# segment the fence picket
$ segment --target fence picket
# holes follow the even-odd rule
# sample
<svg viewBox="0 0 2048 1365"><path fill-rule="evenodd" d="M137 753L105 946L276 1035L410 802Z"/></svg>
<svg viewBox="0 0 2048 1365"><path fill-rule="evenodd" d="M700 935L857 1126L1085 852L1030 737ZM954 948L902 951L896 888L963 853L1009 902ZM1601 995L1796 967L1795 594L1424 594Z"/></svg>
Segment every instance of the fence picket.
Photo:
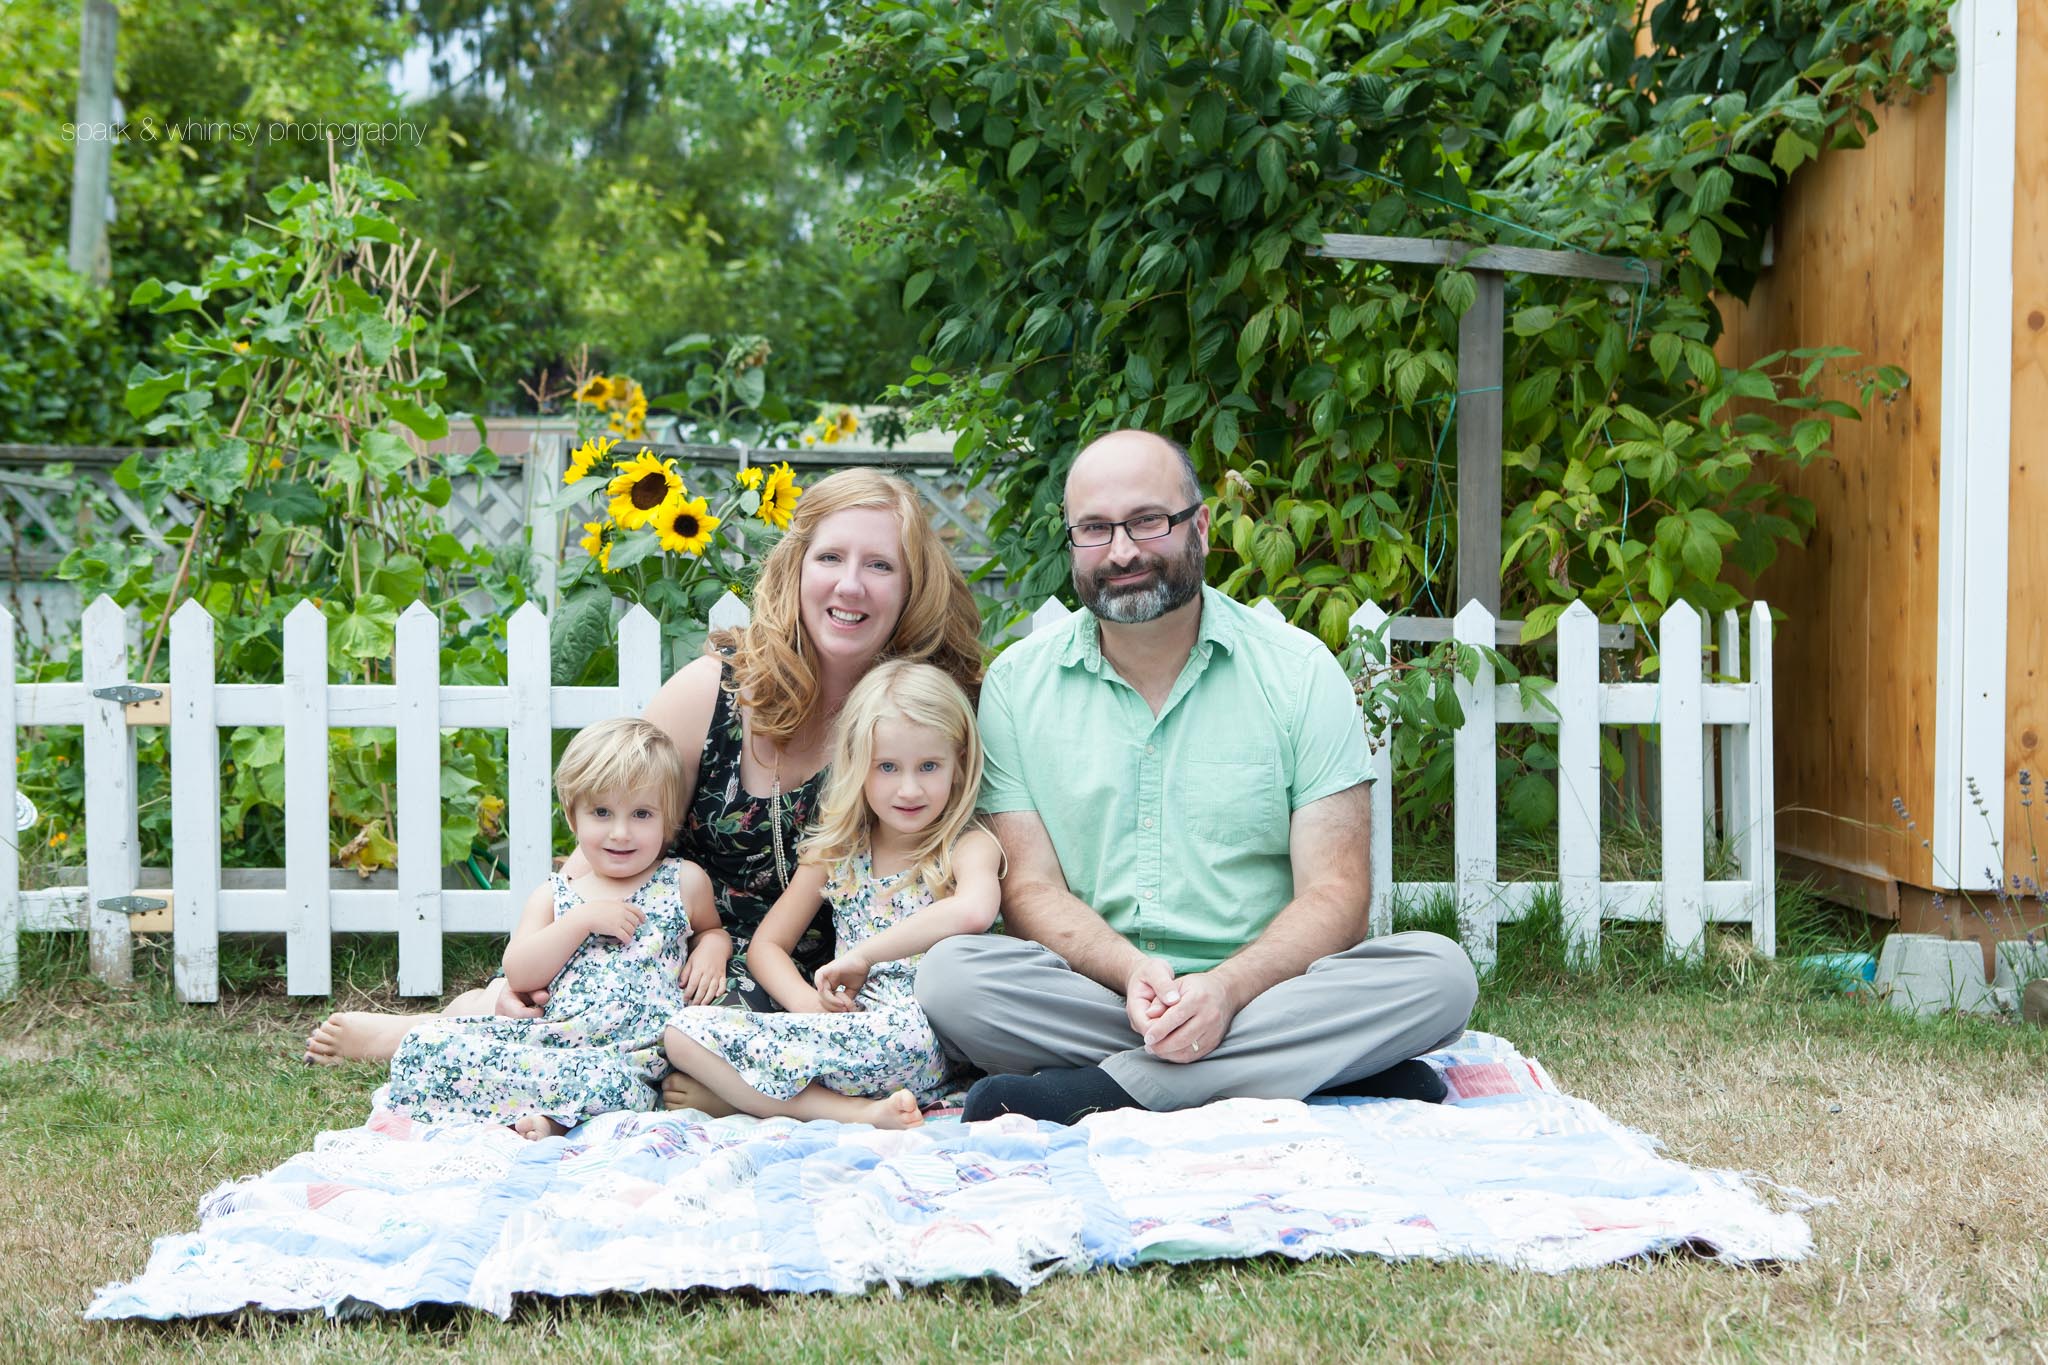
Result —
<svg viewBox="0 0 2048 1365"><path fill-rule="evenodd" d="M1468 680L1460 669L1454 682L1465 722L1454 734L1454 854L1460 935L1476 968L1483 974L1495 966L1498 911L1492 887L1497 878L1497 753L1495 676L1492 661L1482 654L1475 677ZM1494 618L1476 599L1468 601L1454 619L1454 638L1462 645L1492 648L1496 637Z"/></svg>
<svg viewBox="0 0 2048 1365"><path fill-rule="evenodd" d="M642 606L636 604L629 608L619 626L619 702L616 715L641 715L663 684L660 623ZM745 625L744 616L738 624Z"/></svg>
<svg viewBox="0 0 2048 1365"><path fill-rule="evenodd" d="M750 620L750 613L746 604L728 589L713 605L706 617L708 630L714 631L744 627Z"/></svg>
<svg viewBox="0 0 2048 1365"><path fill-rule="evenodd" d="M1558 714L1558 761L1559 881L1560 899L1570 952L1584 966L1597 962L1601 912L1601 843L1599 638L1597 617L1582 601L1575 601L1563 613L1557 629L1557 683L1552 695Z"/></svg>
<svg viewBox="0 0 2048 1365"><path fill-rule="evenodd" d="M1384 735L1378 743L1372 742L1368 728L1369 761L1374 778L1371 800L1368 933L1375 936L1391 933L1394 878L1392 848L1394 800L1391 734ZM1376 603L1365 602L1353 614L1348 623L1350 629L1376 633L1389 617ZM1362 717L1369 723L1372 717Z"/></svg>
<svg viewBox="0 0 2048 1365"><path fill-rule="evenodd" d="M507 728L508 829L511 833L509 867L515 917L526 896L548 879L552 864L552 816L551 783L552 731L549 671L544 667L514 667L508 668L511 702ZM515 611L507 626L508 654L512 660L547 660L549 631L547 619L530 601Z"/></svg>
<svg viewBox="0 0 2048 1365"><path fill-rule="evenodd" d="M1054 627L1066 621L1072 613L1056 598L1049 597L1028 617L1028 632L1034 633Z"/></svg>
<svg viewBox="0 0 2048 1365"><path fill-rule="evenodd" d="M218 1000L219 902L221 855L220 739L215 710L215 622L198 600L189 598L173 615L169 633L170 731L173 860L172 899L175 991L181 1002L208 1003Z"/></svg>
<svg viewBox="0 0 2048 1365"><path fill-rule="evenodd" d="M1748 803L1750 729L1747 723L1723 729L1719 734L1721 815L1720 833L1737 870L1747 870L1746 856L1750 818ZM1745 679L1741 654L1741 630L1737 613L1731 608L1723 613L1720 625L1719 671L1731 680Z"/></svg>
<svg viewBox="0 0 2048 1365"><path fill-rule="evenodd" d="M87 831L87 859L89 956L94 975L108 984L125 985L132 981L132 941L127 914L101 908L101 902L133 894L139 879L140 860L137 836L137 781L135 742L120 702L88 698L84 719L85 816ZM125 614L109 596L100 595L83 614L82 669L86 692L128 683L128 645Z"/></svg>
<svg viewBox="0 0 2048 1365"><path fill-rule="evenodd" d="M1662 808L1661 836L1665 942L1670 952L1695 957L1703 950L1705 877L1703 843L1705 827L1701 806L1703 755L1701 652L1702 634L1700 616L1690 605L1680 600L1667 608L1659 622L1660 772Z"/></svg>
<svg viewBox="0 0 2048 1365"><path fill-rule="evenodd" d="M443 922L440 877L441 858L440 751L438 716L440 621L426 603L416 601L401 615L397 624L394 669L397 703L395 756L397 845L396 868L400 909L398 991L403 996L438 996L443 990Z"/></svg>
<svg viewBox="0 0 2048 1365"><path fill-rule="evenodd" d="M1766 956L1775 956L1775 810L1774 801L1772 622L1767 604L1761 601L1751 604L1748 669L1750 713L1746 739L1745 854L1744 869L1752 885L1752 939L1755 949Z"/></svg>
<svg viewBox="0 0 2048 1365"><path fill-rule="evenodd" d="M330 802L328 712L327 622L309 600L300 602L285 618L283 638L286 888L290 908L287 932L287 991L294 995L323 995L331 993L332 931L328 879Z"/></svg>
<svg viewBox="0 0 2048 1365"><path fill-rule="evenodd" d="M0 1000L12 998L18 987L19 957L19 934L22 924L20 878L20 839L33 837L32 830L18 833L14 829L17 798L17 701L14 687L16 640L14 617L0 606L0 817L8 826L0 840Z"/></svg>

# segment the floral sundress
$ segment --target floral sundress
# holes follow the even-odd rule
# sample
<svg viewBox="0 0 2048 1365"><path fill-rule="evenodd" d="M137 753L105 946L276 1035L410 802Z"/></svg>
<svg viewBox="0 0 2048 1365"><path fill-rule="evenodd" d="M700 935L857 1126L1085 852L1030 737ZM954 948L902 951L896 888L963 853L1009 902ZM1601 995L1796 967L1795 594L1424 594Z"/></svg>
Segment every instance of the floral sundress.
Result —
<svg viewBox="0 0 2048 1365"><path fill-rule="evenodd" d="M678 887L681 859L667 858L627 899L647 916L626 944L598 934L588 937L550 983L550 997L542 1017L456 1016L425 1020L406 1034L393 1059L385 1107L423 1121L482 1121L505 1123L538 1113L570 1127L605 1111L653 1109L658 1081L669 1070L662 1052L663 1023L686 1004L679 982L691 930ZM558 871L552 879L555 918L576 909L584 900Z"/></svg>
<svg viewBox="0 0 2048 1365"><path fill-rule="evenodd" d="M753 796L740 783L744 722L733 690L732 666L727 660L702 754L696 789L671 851L699 864L710 877L720 918L734 942L725 1003L759 1011L776 1011L780 1008L747 971L746 952L752 936L787 884L778 875L774 847L778 814L786 866L794 872L796 847L812 815L824 777L823 770L780 799ZM830 912L822 905L791 956L806 978L831 958L832 937Z"/></svg>
<svg viewBox="0 0 2048 1365"><path fill-rule="evenodd" d="M947 1063L931 1025L912 994L919 956L876 964L858 996L859 1012L819 1014L743 1013L717 1007L690 1007L669 1022L731 1065L750 1086L772 1099L790 1099L814 1081L845 1096L878 1097L908 1087L924 1106L937 1102L944 1091ZM877 877L866 853L836 865L825 889L841 954L933 903L935 898L922 881L903 872Z"/></svg>

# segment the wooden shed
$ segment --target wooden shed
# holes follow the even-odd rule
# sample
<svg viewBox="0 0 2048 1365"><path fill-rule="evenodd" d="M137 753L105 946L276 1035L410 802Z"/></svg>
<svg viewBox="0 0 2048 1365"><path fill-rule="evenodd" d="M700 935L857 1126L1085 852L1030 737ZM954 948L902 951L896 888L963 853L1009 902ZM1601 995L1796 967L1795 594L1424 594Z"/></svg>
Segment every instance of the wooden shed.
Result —
<svg viewBox="0 0 2048 1365"><path fill-rule="evenodd" d="M2048 835L2038 794L2048 771L2048 707L2042 694L2048 612L2048 5L2019 0L1960 0L1951 15L1961 59L1945 87L1884 111L1866 148L1830 152L1794 176L1774 230L1773 257L1746 305L1725 305L1724 359L1747 362L1779 348L1838 343L1910 371L1911 387L1856 422L1838 421L1830 457L1790 476L1791 487L1815 503L1819 522L1807 548L1784 553L1757 591L1785 614L1776 639L1778 842L1788 873L1812 873L1870 911L1939 931L1931 889L1988 889L1997 873L2031 875L2029 833ZM2018 774L2031 769L2035 804L2022 808ZM1954 931L1971 932L1951 899ZM1895 798L1913 816L1911 830L1894 810Z"/></svg>

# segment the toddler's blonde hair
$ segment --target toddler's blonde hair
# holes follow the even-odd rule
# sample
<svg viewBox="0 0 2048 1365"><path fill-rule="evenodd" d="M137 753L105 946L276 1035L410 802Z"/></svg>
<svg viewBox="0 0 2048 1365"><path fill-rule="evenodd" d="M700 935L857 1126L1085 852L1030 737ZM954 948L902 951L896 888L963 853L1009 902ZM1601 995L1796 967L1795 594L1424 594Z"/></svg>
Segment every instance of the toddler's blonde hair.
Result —
<svg viewBox="0 0 2048 1365"><path fill-rule="evenodd" d="M957 761L952 789L943 810L925 829L911 856L911 869L935 897L950 894L953 882L951 849L972 823L985 760L968 695L944 669L925 663L894 659L874 666L852 690L835 723L827 778L822 788L816 820L801 847L801 857L828 867L869 848L875 818L866 801L864 787L874 757L874 734L878 721L891 717L940 732L952 744Z"/></svg>
<svg viewBox="0 0 2048 1365"><path fill-rule="evenodd" d="M661 728L639 717L616 717L584 728L571 739L553 776L560 805L572 821L579 807L601 795L651 789L657 792L665 825L671 831L680 824L685 800L683 759L668 735Z"/></svg>

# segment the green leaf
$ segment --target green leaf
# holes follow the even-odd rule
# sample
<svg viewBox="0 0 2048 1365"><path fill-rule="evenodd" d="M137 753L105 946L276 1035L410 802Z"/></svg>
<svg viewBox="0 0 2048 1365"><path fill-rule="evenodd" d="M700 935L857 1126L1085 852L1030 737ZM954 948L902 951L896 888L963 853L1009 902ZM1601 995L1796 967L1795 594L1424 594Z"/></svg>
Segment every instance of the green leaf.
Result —
<svg viewBox="0 0 2048 1365"><path fill-rule="evenodd" d="M1565 604L1552 602L1542 604L1529 611L1523 623L1520 639L1525 644L1542 638L1552 633L1566 608Z"/></svg>
<svg viewBox="0 0 2048 1365"><path fill-rule="evenodd" d="M431 441L442 439L448 434L449 423L438 403L431 403L423 407L408 397L386 393L382 399L387 412L410 429L423 440Z"/></svg>
<svg viewBox="0 0 2048 1365"><path fill-rule="evenodd" d="M1717 271L1722 253L1722 245L1719 231L1709 222L1701 221L1693 226L1687 237L1694 258L1710 276Z"/></svg>
<svg viewBox="0 0 2048 1365"><path fill-rule="evenodd" d="M642 528L633 531L620 533L614 542L609 558L610 569L615 573L628 569L659 553L659 540L655 531L650 528Z"/></svg>
<svg viewBox="0 0 2048 1365"><path fill-rule="evenodd" d="M902 299L902 307L907 311L914 307L923 296L935 278L935 271L928 269L914 272L905 282Z"/></svg>
<svg viewBox="0 0 2048 1365"><path fill-rule="evenodd" d="M1536 772L1524 772L1508 786L1504 805L1509 816L1520 829L1532 832L1548 829L1555 821L1557 812L1557 793L1549 779Z"/></svg>
<svg viewBox="0 0 2048 1365"><path fill-rule="evenodd" d="M286 524L305 525L320 525L326 518L326 504L316 488L302 479L275 482L247 490L240 499L241 510L250 517L267 514Z"/></svg>
<svg viewBox="0 0 2048 1365"><path fill-rule="evenodd" d="M1146 0L1101 0L1103 11L1113 24L1121 38L1128 43L1133 39L1137 18L1144 8Z"/></svg>
<svg viewBox="0 0 2048 1365"><path fill-rule="evenodd" d="M1703 216L1720 211L1727 203L1733 190L1733 176L1725 166L1713 165L1701 172L1691 197L1691 202L1694 212Z"/></svg>
<svg viewBox="0 0 2048 1365"><path fill-rule="evenodd" d="M1227 457L1235 452L1240 438L1238 419L1234 411L1226 407L1219 407L1211 420L1211 441L1220 457Z"/></svg>
<svg viewBox="0 0 2048 1365"><path fill-rule="evenodd" d="M1007 176L1014 180L1030 161L1040 145L1040 139L1036 137L1028 137L1014 144L1009 151L1007 166Z"/></svg>
<svg viewBox="0 0 2048 1365"><path fill-rule="evenodd" d="M161 374L146 364L138 362L132 367L128 377L124 402L130 415L137 418L144 417L157 410L170 395L184 387L189 377L187 372Z"/></svg>
<svg viewBox="0 0 2048 1365"><path fill-rule="evenodd" d="M1657 332L1651 336L1649 344L1650 353L1662 376L1668 381L1683 357L1683 343L1681 338L1674 334L1666 332Z"/></svg>
<svg viewBox="0 0 2048 1365"><path fill-rule="evenodd" d="M1167 391L1163 422L1170 426L1191 416L1203 406L1207 399L1207 386L1194 383L1171 386Z"/></svg>
<svg viewBox="0 0 2048 1365"><path fill-rule="evenodd" d="M611 592L601 586L595 586L564 600L550 621L551 677L554 685L571 686L578 680L587 661L612 643Z"/></svg>
<svg viewBox="0 0 2048 1365"><path fill-rule="evenodd" d="M1256 167L1259 179L1268 194L1277 200L1286 189L1285 150L1277 139L1269 137L1260 145L1256 159Z"/></svg>

